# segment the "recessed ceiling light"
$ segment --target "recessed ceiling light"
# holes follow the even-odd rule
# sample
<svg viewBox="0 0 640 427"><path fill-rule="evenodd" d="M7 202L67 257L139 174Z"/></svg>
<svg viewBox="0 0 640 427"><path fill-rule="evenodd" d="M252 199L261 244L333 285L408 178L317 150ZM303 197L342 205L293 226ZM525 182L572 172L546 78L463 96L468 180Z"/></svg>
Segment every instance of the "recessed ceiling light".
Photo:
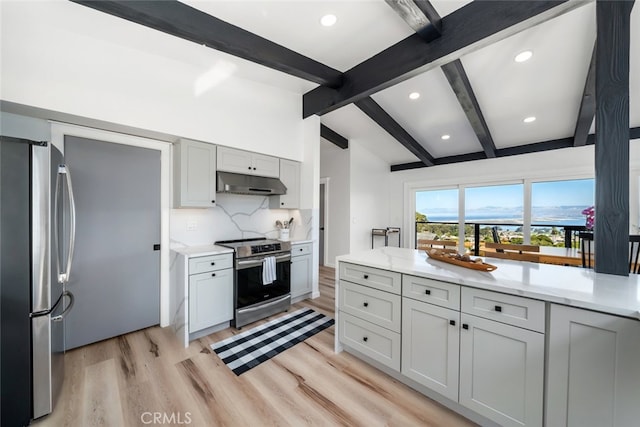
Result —
<svg viewBox="0 0 640 427"><path fill-rule="evenodd" d="M528 60L533 56L533 52L529 50L528 50L521 52L515 56L514 61L519 63L524 62Z"/></svg>
<svg viewBox="0 0 640 427"><path fill-rule="evenodd" d="M337 22L337 18L335 15L331 14L327 14L322 17L320 21L322 26L328 27L332 26Z"/></svg>
<svg viewBox="0 0 640 427"><path fill-rule="evenodd" d="M415 100L419 98L420 97L420 93L416 92L413 92L409 94L409 98L413 100Z"/></svg>
<svg viewBox="0 0 640 427"><path fill-rule="evenodd" d="M535 121L536 119L536 117L534 116L530 116L523 119L524 124L525 123L531 123Z"/></svg>
<svg viewBox="0 0 640 427"><path fill-rule="evenodd" d="M441 138L443 140L448 140L450 139L450 135L446 134L444 135L442 135Z"/></svg>

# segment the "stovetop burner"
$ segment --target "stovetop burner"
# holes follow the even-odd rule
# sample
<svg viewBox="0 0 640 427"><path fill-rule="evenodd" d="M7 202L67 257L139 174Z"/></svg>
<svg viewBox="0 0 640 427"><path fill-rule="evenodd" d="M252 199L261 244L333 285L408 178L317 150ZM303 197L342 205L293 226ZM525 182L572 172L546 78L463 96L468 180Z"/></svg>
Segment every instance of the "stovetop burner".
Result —
<svg viewBox="0 0 640 427"><path fill-rule="evenodd" d="M285 252L289 252L291 247L290 242L280 241L275 239L257 238L248 239L228 240L215 242L216 245L227 247L234 249L237 258L243 258L258 255L264 255Z"/></svg>

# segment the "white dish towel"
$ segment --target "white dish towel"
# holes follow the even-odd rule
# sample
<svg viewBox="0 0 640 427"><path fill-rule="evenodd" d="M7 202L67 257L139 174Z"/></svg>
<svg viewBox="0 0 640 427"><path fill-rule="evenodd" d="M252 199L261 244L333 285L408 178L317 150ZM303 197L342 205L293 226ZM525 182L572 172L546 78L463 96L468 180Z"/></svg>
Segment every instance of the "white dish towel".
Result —
<svg viewBox="0 0 640 427"><path fill-rule="evenodd" d="M263 258L262 281L263 285L268 285L273 283L276 279L276 261L275 257L272 256Z"/></svg>

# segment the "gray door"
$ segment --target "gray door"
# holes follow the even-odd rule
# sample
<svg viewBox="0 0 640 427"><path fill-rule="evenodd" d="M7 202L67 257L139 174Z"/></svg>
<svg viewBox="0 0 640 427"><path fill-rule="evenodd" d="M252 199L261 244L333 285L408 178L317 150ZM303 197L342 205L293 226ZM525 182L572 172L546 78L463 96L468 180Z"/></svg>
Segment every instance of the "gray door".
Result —
<svg viewBox="0 0 640 427"><path fill-rule="evenodd" d="M320 187L320 195L319 218L319 265L323 266L325 263L324 257L325 235L325 188L325 184L321 182Z"/></svg>
<svg viewBox="0 0 640 427"><path fill-rule="evenodd" d="M159 324L160 276L160 252L154 249L154 244L160 244L160 151L75 137L65 136L65 159L73 181L76 206L76 237L75 250L68 288L75 296L75 305L65 321L65 348L70 349L154 325Z"/></svg>

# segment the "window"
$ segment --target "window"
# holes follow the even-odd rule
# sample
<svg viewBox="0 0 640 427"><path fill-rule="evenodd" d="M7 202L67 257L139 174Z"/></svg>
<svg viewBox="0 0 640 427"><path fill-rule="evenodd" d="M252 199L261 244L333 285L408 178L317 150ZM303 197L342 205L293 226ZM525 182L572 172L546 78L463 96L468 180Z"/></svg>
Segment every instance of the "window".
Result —
<svg viewBox="0 0 640 427"><path fill-rule="evenodd" d="M458 189L442 189L444 190L422 191L416 192L416 242L421 239L436 240L458 240L458 224L459 220L458 209Z"/></svg>
<svg viewBox="0 0 640 427"><path fill-rule="evenodd" d="M531 243L548 246L565 246L565 231L576 230L585 225L585 217L581 212L586 208L594 205L594 179L583 179L579 180L573 180L538 182L532 183L531 188L532 205L531 212ZM577 239L570 237L576 245Z"/></svg>
<svg viewBox="0 0 640 427"><path fill-rule="evenodd" d="M523 216L524 184L510 184L508 185L501 185L465 188L465 246L473 247L475 243L474 228L475 224L480 224L480 239L479 246L482 247L485 241L494 242L494 227L500 240L504 243L523 243Z"/></svg>

